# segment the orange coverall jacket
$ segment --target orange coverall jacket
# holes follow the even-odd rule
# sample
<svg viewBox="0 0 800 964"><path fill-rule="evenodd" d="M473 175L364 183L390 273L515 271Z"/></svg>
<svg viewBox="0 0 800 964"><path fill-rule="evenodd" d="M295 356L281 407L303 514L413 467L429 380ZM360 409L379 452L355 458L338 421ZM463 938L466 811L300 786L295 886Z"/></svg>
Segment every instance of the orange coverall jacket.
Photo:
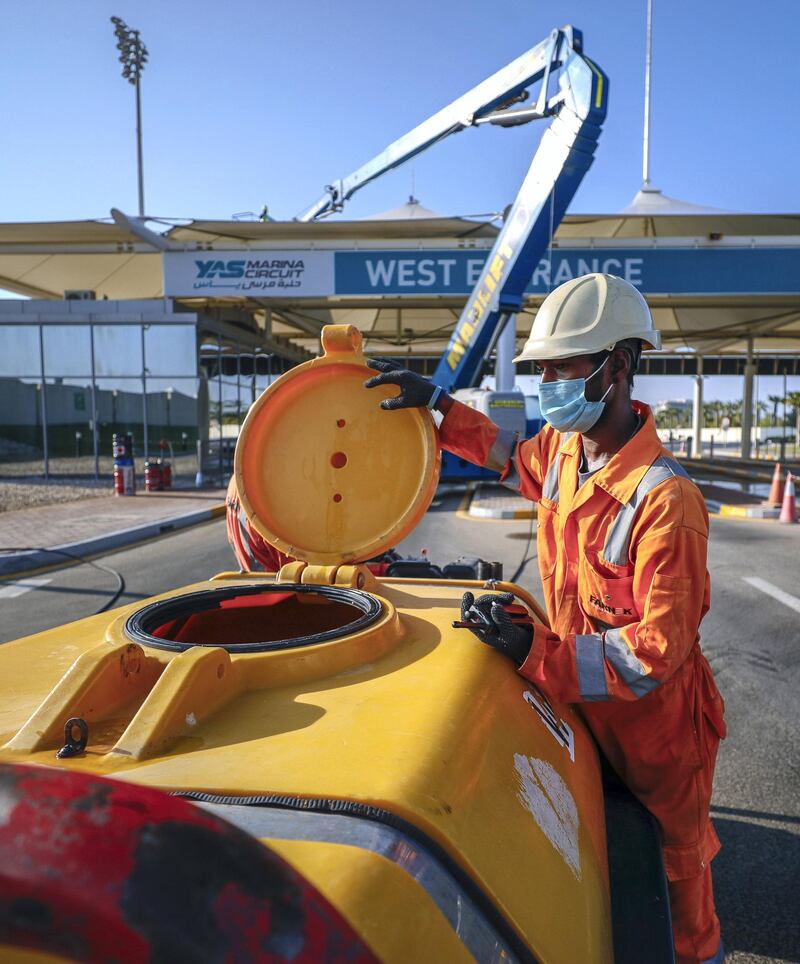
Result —
<svg viewBox="0 0 800 964"><path fill-rule="evenodd" d="M228 539L241 570L245 572L261 571L278 572L283 565L291 560L268 543L251 525L241 505L234 476L229 483L226 498L226 522Z"/></svg>
<svg viewBox="0 0 800 964"><path fill-rule="evenodd" d="M708 816L716 750L725 733L723 702L699 645L698 627L709 606L710 582L706 567L709 520L701 493L660 443L650 409L642 403L632 403L644 424L610 461L578 488L578 470L582 455L580 434L562 435L548 425L533 439L522 441L473 409L455 402L440 426L440 444L457 456L499 471L503 482L538 504L538 559L551 629L537 624L530 654L518 671L556 701L577 703L609 762L661 825L667 879L677 881L700 875L721 846Z"/></svg>

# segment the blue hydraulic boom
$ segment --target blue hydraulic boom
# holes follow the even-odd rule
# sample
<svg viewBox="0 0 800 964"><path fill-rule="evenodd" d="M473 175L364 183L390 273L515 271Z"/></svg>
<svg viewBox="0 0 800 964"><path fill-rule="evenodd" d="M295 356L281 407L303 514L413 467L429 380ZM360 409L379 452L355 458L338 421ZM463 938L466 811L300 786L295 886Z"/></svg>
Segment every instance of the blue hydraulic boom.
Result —
<svg viewBox="0 0 800 964"><path fill-rule="evenodd" d="M607 107L609 79L583 52L582 32L570 26L565 26L386 148L383 152L348 176L329 185L324 196L298 218L307 222L341 210L345 202L366 184L403 163L449 135L485 123L510 127L545 118L554 118L542 138L525 179L455 327L454 332L431 380L450 391L472 387L480 376L484 359L488 356L507 321L520 310L533 273L593 159ZM529 89L540 83L535 106L514 107L532 98Z"/></svg>

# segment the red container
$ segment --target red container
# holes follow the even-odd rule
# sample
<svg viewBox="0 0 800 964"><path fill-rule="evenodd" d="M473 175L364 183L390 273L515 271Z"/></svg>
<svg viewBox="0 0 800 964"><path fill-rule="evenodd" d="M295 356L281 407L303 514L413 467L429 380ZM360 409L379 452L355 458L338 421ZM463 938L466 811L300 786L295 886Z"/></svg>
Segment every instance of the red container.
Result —
<svg viewBox="0 0 800 964"><path fill-rule="evenodd" d="M115 494L119 496L130 496L135 495L135 473L133 465L114 465L114 486Z"/></svg>
<svg viewBox="0 0 800 964"><path fill-rule="evenodd" d="M144 474L145 478L145 491L150 492L164 489L162 467L160 461L147 459L145 462Z"/></svg>
<svg viewBox="0 0 800 964"><path fill-rule="evenodd" d="M161 460L162 484L163 489L170 489L172 484L172 476L171 463L165 460Z"/></svg>

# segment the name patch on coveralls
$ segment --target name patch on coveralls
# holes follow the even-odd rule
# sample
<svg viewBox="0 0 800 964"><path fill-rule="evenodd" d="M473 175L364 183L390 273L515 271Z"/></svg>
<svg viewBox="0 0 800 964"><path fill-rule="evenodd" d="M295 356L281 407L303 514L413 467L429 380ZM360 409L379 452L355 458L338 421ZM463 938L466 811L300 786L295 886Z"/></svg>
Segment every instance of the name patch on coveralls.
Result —
<svg viewBox="0 0 800 964"><path fill-rule="evenodd" d="M604 602L596 596L590 593L589 598L589 604L607 614L619 616L626 615L632 616L633 612L632 608L613 607Z"/></svg>

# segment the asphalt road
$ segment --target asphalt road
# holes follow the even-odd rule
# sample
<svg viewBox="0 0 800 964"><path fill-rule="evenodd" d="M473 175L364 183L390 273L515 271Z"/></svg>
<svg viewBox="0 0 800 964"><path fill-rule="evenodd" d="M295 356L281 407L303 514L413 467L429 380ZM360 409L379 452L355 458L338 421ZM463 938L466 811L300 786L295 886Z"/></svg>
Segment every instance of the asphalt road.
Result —
<svg viewBox="0 0 800 964"><path fill-rule="evenodd" d="M703 644L726 700L729 736L720 750L712 812L724 848L714 864L715 889L729 963L800 962L800 731L797 694L800 689L800 611L790 607L794 598L800 606L800 527L714 518L710 554L712 607L702 626ZM222 520L104 557L97 561L121 573L125 580L123 603L202 579L233 566ZM113 575L83 565L44 573L32 578L46 581L15 596L0 596L0 642L88 615L104 603L117 586ZM528 521L472 521L455 514L460 498L453 495L438 499L416 531L400 547L406 553L415 554L426 547L433 562L448 562L463 553L503 561L507 578L522 560L530 527ZM517 581L538 591L535 557ZM765 586L790 595L778 600L764 591ZM764 581L757 586L745 581L750 577Z"/></svg>

